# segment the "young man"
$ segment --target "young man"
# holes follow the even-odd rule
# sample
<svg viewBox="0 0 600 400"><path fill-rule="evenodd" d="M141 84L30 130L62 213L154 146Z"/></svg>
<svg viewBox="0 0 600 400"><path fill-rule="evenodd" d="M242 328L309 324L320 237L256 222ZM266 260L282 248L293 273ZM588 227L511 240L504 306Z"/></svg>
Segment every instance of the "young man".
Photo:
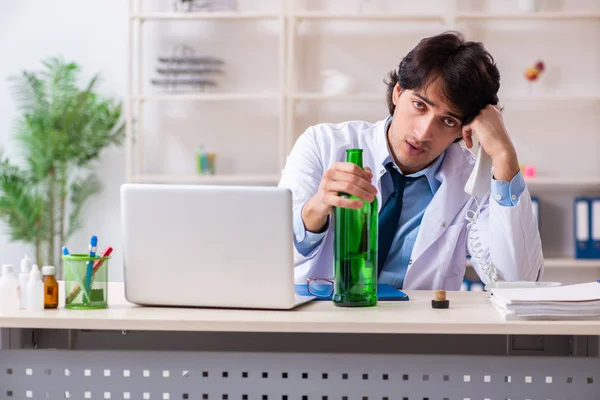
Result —
<svg viewBox="0 0 600 400"><path fill-rule="evenodd" d="M465 41L460 34L451 32L424 39L400 61L398 69L390 72L387 93L389 117L373 124L359 121L311 126L300 136L290 154L279 186L290 188L293 194L295 261L295 281L302 282L308 277L333 277L333 224L331 220L333 207L361 208L362 201L341 198L337 193L346 192L370 203L376 195L380 209L379 244L379 282L406 289L460 289L465 271L467 254L484 283L494 280L537 280L544 270L541 243L529 193L520 170L515 149L504 126L498 105L499 73L493 59L480 43ZM478 199L465 193L464 188L475 163L472 153L458 144L462 139L471 148L474 134L494 164L489 193ZM364 170L344 161L346 148L362 148ZM382 214L392 194L396 199L385 213L395 215L390 229L389 215L383 230ZM473 225L465 219L468 210L479 211Z"/></svg>

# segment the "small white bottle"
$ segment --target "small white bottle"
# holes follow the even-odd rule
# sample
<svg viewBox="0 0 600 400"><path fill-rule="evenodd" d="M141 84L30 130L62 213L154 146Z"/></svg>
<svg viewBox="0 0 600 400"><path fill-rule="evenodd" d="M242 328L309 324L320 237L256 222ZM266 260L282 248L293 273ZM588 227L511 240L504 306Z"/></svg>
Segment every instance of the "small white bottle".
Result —
<svg viewBox="0 0 600 400"><path fill-rule="evenodd" d="M10 264L2 265L2 275L0 278L0 309L5 310L19 310L18 285L18 281L14 274L14 266Z"/></svg>
<svg viewBox="0 0 600 400"><path fill-rule="evenodd" d="M35 263L30 271L28 284L27 287L27 298L26 302L28 310L44 310L44 285L41 279L41 274L38 267Z"/></svg>
<svg viewBox="0 0 600 400"><path fill-rule="evenodd" d="M32 265L31 261L26 254L25 254L20 264L20 272L18 276L20 305L21 309L27 309L27 287L29 279L29 275L31 270Z"/></svg>

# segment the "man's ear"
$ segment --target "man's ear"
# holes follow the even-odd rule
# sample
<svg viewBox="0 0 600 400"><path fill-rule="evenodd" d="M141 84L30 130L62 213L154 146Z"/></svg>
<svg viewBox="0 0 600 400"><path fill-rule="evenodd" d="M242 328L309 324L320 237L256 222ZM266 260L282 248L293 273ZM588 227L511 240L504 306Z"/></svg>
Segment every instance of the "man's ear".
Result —
<svg viewBox="0 0 600 400"><path fill-rule="evenodd" d="M394 88L392 98L393 104L396 105L399 97L402 92L402 88L400 87L398 83L397 83Z"/></svg>

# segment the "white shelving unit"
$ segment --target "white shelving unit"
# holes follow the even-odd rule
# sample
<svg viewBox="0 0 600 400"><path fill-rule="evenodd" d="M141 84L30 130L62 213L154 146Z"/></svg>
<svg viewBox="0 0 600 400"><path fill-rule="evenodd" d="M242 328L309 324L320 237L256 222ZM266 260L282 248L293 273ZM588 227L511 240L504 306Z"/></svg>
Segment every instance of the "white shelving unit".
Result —
<svg viewBox="0 0 600 400"><path fill-rule="evenodd" d="M256 184L275 185L279 180L279 175L201 175L197 176L193 175L161 174L145 174L143 175L135 176L133 181L141 183L161 183L184 184L235 184L242 181L248 184Z"/></svg>
<svg viewBox="0 0 600 400"><path fill-rule="evenodd" d="M303 101L334 102L385 102L385 93L356 93L332 95L315 92L304 92L295 87L297 58L295 52L298 25L305 21L320 21L324 23L335 21L378 22L426 22L439 23L441 28L451 28L461 21L485 22L506 20L573 21L600 20L600 12L565 11L561 12L509 13L457 12L454 8L454 2L449 2L444 13L372 13L295 10L294 0L282 0L278 10L263 11L181 12L143 12L141 6L143 0L130 0L129 71L129 93L127 119L127 181L174 183L179 182L195 182L254 183L258 180L252 175L231 175L224 177L184 177L167 173L146 175L142 170L142 151L144 132L141 121L142 106L145 102L183 100L203 102L264 101L279 100L280 120L278 165L282 168L297 133L294 125L296 103ZM143 25L148 21L177 21L232 21L236 20L277 20L281 21L280 60L281 83L279 92L228 93L144 94L142 90L144 78L139 67L136 82L133 77L134 64L141 65L142 56L139 44L144 42ZM543 104L547 102L600 102L600 95L571 95L559 95L505 96L504 101ZM533 187L568 189L590 186L599 187L600 178L549 178L541 177L527 182ZM278 180L276 170L268 181L275 184ZM136 29L138 47L133 46Z"/></svg>
<svg viewBox="0 0 600 400"><path fill-rule="evenodd" d="M407 13L403 14L395 13L345 13L323 12L317 12L304 11L295 13L290 16L298 20L324 20L333 21L337 20L354 21L399 21L438 22L443 24L446 19L446 15L433 13L429 14L422 13L420 14L411 14Z"/></svg>
<svg viewBox="0 0 600 400"><path fill-rule="evenodd" d="M130 19L137 21L168 20L241 20L274 19L278 19L282 17L280 12L273 13L267 12L252 12L248 11L244 12L230 11L225 12L191 12L187 13L181 12L161 12L139 13L134 13L130 15Z"/></svg>
<svg viewBox="0 0 600 400"><path fill-rule="evenodd" d="M297 40L300 25L307 21L325 24L332 22L372 23L426 23L439 24L440 31L456 29L459 23L482 23L500 21L529 21L553 23L559 21L574 23L600 22L600 12L567 11L524 13L503 13L463 12L456 9L456 1L446 2L448 8L441 13L367 13L297 10L294 6L295 0L281 0L279 9L265 12L242 11L230 12L183 13L167 12L141 12L141 0L130 0L129 71L127 110L127 180L132 182L157 183L234 184L260 184L275 185L279 180L279 171L262 175L249 175L241 174L205 176L173 174L166 171L160 174L146 174L142 169L142 151L145 133L142 124L142 106L145 102L182 100L198 102L275 101L279 110L278 154L279 167L283 168L286 157L301 129L294 126L299 102L338 103L366 102L385 103L385 93L355 93L331 95L323 93L306 91L297 85L299 58L297 54ZM134 68L142 63L142 52L133 45L136 40L138 45L144 42L143 25L148 22L175 21L230 21L259 21L264 20L279 21L280 33L278 48L279 56L280 87L278 92L227 93L153 94L142 93L144 77L139 66L135 77ZM548 190L566 193L576 190L600 190L600 177L571 176L551 177L540 176L526 181L531 190ZM600 93L594 95L571 93L567 94L522 96L509 94L501 98L503 102L520 103L543 106L547 102L579 102L587 104L600 104ZM546 268L600 269L600 260L582 260L568 258L546 258Z"/></svg>
<svg viewBox="0 0 600 400"><path fill-rule="evenodd" d="M543 189L566 190L571 190L579 188L583 188L600 189L600 177L584 177L572 176L570 177L538 177L526 179L526 182L529 188L534 189Z"/></svg>
<svg viewBox="0 0 600 400"><path fill-rule="evenodd" d="M290 95L290 99L297 101L309 100L312 101L326 101L330 100L354 102L359 101L375 102L380 101L385 101L385 95L382 93L366 93L344 94L334 94L312 93L307 92L305 93L294 93Z"/></svg>
<svg viewBox="0 0 600 400"><path fill-rule="evenodd" d="M562 20L566 21L589 20L593 20L600 19L600 12L579 12L565 11L563 12L538 12L516 13L496 13L472 12L458 13L455 18L459 21L463 20L478 21L503 20Z"/></svg>
<svg viewBox="0 0 600 400"><path fill-rule="evenodd" d="M279 93L193 93L171 94L164 93L166 94L160 94L137 96L133 97L133 101L140 101L179 100L202 101L228 101L261 100L270 100L279 99L280 95Z"/></svg>
<svg viewBox="0 0 600 400"><path fill-rule="evenodd" d="M290 98L297 101L308 100L325 100L348 101L367 101L376 102L385 100L385 95L382 93L361 93L339 94L331 94L304 92L294 92L289 95ZM508 95L501 98L510 102L522 102L543 104L547 102L600 102L600 96L564 95L542 95L522 96Z"/></svg>
<svg viewBox="0 0 600 400"><path fill-rule="evenodd" d="M238 174L209 176L172 174L167 172L159 174L143 172L143 151L145 131L143 125L143 105L148 102L163 101L225 102L276 101L279 117L278 134L275 138L278 142L278 163L281 170L283 168L287 147L285 121L285 103L286 99L285 72L286 16L283 3L278 10L265 12L255 11L183 12L143 12L143 0L129 0L128 83L126 151L127 181L143 183L183 183L206 184L261 184L272 185L278 183L278 175L252 175ZM144 25L148 22L160 23L164 21L196 21L200 23L208 21L221 21L231 23L238 21L279 21L278 55L279 59L277 67L279 71L279 90L275 92L213 92L209 91L194 93L161 93L145 94L144 89L143 58L142 49L145 42Z"/></svg>
<svg viewBox="0 0 600 400"><path fill-rule="evenodd" d="M600 260L592 259L584 259L562 258L546 258L545 261L545 267L548 268L585 268L600 269Z"/></svg>
<svg viewBox="0 0 600 400"><path fill-rule="evenodd" d="M512 102L536 102L542 104L546 102L556 102L560 101L573 102L600 102L600 96L588 95L543 95L521 96L517 96L510 95L506 96L503 96L503 99Z"/></svg>

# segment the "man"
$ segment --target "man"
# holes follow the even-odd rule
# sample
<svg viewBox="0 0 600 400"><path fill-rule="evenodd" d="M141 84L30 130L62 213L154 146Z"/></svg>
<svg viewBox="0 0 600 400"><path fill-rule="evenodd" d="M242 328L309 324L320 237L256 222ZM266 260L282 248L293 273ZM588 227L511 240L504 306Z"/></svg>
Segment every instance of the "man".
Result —
<svg viewBox="0 0 600 400"><path fill-rule="evenodd" d="M371 202L377 195L379 208L379 282L406 289L435 289L458 290L463 280L467 254L480 277L486 284L492 280L537 280L543 272L543 257L540 238L528 191L521 173L515 149L506 131L498 105L499 73L492 57L480 43L465 41L460 34L449 32L422 40L400 63L398 69L390 73L387 91L389 117L374 124L359 121L311 126L299 137L288 158L279 186L290 188L293 194L295 261L295 281L302 282L308 277L333 277L333 207L360 208L364 201ZM464 188L475 163L474 155L458 143L463 140L468 148L472 147L472 134L476 136L493 163L493 174L487 194L477 199L464 192ZM389 218L384 232L381 212L394 192L403 201L394 203L396 219L389 230ZM364 170L344 161L346 148L363 148ZM339 191L359 197L362 201L341 198ZM469 209L478 216L471 224L466 219Z"/></svg>

